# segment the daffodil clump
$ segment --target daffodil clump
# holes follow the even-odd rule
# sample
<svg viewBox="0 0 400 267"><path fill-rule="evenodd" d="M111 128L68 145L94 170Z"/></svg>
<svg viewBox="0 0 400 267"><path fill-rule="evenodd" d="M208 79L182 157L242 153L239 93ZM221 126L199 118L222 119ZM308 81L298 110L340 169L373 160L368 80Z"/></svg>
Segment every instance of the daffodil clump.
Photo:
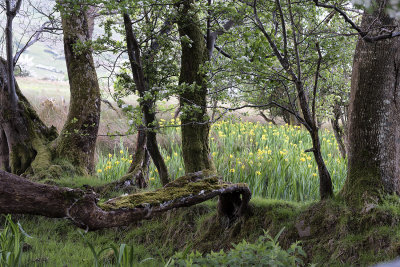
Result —
<svg viewBox="0 0 400 267"><path fill-rule="evenodd" d="M298 126L264 124L260 123L246 122L238 120L226 120L217 122L211 126L210 137L210 143L211 155L218 172L225 180L233 182L244 182L248 184L254 196L259 196L269 198L300 201L315 200L319 198L319 188L318 169L312 153L306 153L305 150L312 148L311 140L307 131ZM168 120L162 119L159 124L164 127L159 134L164 136L170 142L161 150L172 180L184 174L184 169L180 139L180 128L175 126L179 126L180 120ZM321 130L320 134L323 157L332 176L334 190L338 191L342 186L345 180L347 167L346 160L341 157L333 133L328 130ZM127 171L131 158L122 147L119 155L118 151L109 157L105 155L100 160L99 177L117 177L117 175L110 176L106 175L106 171L118 170L122 172L122 165ZM149 185L156 188L162 186L155 166L151 164L149 172Z"/></svg>
<svg viewBox="0 0 400 267"><path fill-rule="evenodd" d="M115 148L113 153L111 153L104 155L100 153L98 162L96 166L97 175L101 180L112 181L118 180L120 178L128 171L129 167L132 162L132 155L129 154L128 149L124 147L121 142L119 146Z"/></svg>
<svg viewBox="0 0 400 267"><path fill-rule="evenodd" d="M312 148L311 139L307 131L298 126L283 125L279 126L268 124L228 120L218 122L211 126L210 145L214 162L220 174L231 182L247 182L254 195L269 198L301 201L319 199L319 188L318 169L312 153L306 153L305 150ZM335 192L341 188L345 180L347 167L346 160L341 157L334 135L328 130L321 130L320 134L323 157L331 174Z"/></svg>

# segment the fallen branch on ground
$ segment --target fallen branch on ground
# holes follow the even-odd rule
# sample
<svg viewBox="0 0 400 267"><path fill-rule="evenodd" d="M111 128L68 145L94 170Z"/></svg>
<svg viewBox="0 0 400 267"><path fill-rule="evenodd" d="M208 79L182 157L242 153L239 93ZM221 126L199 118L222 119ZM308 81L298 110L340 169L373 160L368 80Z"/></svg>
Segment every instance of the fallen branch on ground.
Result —
<svg viewBox="0 0 400 267"><path fill-rule="evenodd" d="M103 203L98 203L98 195L92 191L86 192L80 189L74 189L36 183L0 170L0 213L7 214L26 214L41 215L53 218L68 218L76 225L87 230L94 230L128 225L136 221L151 218L160 213L176 208L191 206L205 201L219 195L218 211L220 215L233 219L244 214L247 209L251 194L247 184L232 184L224 182L216 175L206 171L189 174L179 178L162 188L152 192L146 192L122 196L111 199Z"/></svg>

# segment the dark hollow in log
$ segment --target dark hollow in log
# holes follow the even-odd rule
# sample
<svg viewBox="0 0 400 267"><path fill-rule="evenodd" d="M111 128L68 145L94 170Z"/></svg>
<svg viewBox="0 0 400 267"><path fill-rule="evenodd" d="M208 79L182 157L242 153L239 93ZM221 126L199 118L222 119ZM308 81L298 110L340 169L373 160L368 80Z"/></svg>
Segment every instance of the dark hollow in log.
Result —
<svg viewBox="0 0 400 267"><path fill-rule="evenodd" d="M251 194L247 184L232 184L224 182L217 176L205 171L185 175L168 184L164 188L151 192L147 192L117 197L98 204L98 195L92 191L86 192L79 189L74 189L36 183L4 171L0 171L0 213L7 214L30 214L56 218L68 218L77 226L87 230L94 230L128 225L133 222L151 218L158 214L171 209L191 206L203 202L216 196L220 196L218 207L219 215L226 216L230 219L243 215L247 209Z"/></svg>

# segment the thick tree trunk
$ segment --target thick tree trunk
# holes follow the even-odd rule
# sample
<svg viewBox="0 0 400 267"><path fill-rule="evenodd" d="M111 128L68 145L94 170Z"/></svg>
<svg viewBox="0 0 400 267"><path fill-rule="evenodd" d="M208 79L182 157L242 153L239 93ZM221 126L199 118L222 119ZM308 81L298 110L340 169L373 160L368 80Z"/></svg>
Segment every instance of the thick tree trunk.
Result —
<svg viewBox="0 0 400 267"><path fill-rule="evenodd" d="M58 136L55 127L48 128L44 124L28 101L20 92L17 82L15 86L19 101L17 104L17 108L13 110L10 98L10 94L4 89L8 87L7 62L0 58L0 136L0 149L1 169L9 170L16 174L33 175L40 178L50 175L56 176L56 167L51 167L51 153L47 145Z"/></svg>
<svg viewBox="0 0 400 267"><path fill-rule="evenodd" d="M348 175L343 191L346 200L358 203L367 201L369 197L378 197L382 192L400 194L400 98L399 80L400 60L400 38L394 38L372 43L368 43L359 38L354 57L350 100L349 125ZM371 14L366 12L362 19L362 28L365 29L373 23L376 28L388 25L395 25L399 23L385 14L384 10L376 10Z"/></svg>
<svg viewBox="0 0 400 267"><path fill-rule="evenodd" d="M71 96L68 117L59 137L56 142L56 152L59 159L66 159L73 164L77 172L82 174L91 173L94 168L94 157L95 147L99 124L100 114L100 92L95 67L92 56L92 50L90 46L90 35L86 8L81 6L78 10L71 4L67 3L62 6L61 13L64 38L64 49L69 80Z"/></svg>
<svg viewBox="0 0 400 267"><path fill-rule="evenodd" d="M191 206L220 195L224 201L219 206L220 215L233 219L246 213L251 195L250 191L245 184L223 184L215 177L200 172L179 178L162 189L154 192L142 193L136 199L136 195L121 196L98 205L97 195L92 192L85 192L79 189L64 188L31 182L20 177L0 170L0 214L26 214L41 215L54 218L66 218L79 227L89 230L94 230L128 225L136 221L151 218L158 214L174 208ZM235 198L235 206L225 199L228 198Z"/></svg>
<svg viewBox="0 0 400 267"><path fill-rule="evenodd" d="M182 149L186 173L198 171L205 169L214 169L210 155L209 142L209 127L207 111L207 87L205 74L200 68L208 59L208 53L203 33L200 27L200 21L193 8L193 0L185 0L180 2L178 9L180 15L177 21L179 33L181 40L182 51L181 62L181 69L179 81L180 85L184 84L186 86L179 95L181 115Z"/></svg>

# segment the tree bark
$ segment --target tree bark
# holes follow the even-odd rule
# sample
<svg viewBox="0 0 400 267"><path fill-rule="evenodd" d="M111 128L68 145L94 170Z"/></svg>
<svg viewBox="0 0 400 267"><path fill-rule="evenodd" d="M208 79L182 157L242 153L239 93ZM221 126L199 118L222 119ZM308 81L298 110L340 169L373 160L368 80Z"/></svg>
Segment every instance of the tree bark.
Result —
<svg viewBox="0 0 400 267"><path fill-rule="evenodd" d="M205 73L200 68L208 59L208 53L203 33L200 27L200 21L197 15L193 9L193 0L183 0L178 6L179 13L180 15L177 20L178 28L182 46L181 65L179 84L185 86L179 95L181 115L182 149L185 168L186 173L194 172L206 169L214 169L210 154L209 141L209 125L207 111L207 86Z"/></svg>
<svg viewBox="0 0 400 267"><path fill-rule="evenodd" d="M87 12L82 6L77 9L70 3L62 3L61 13L64 38L64 50L69 80L71 96L67 120L56 142L56 151L58 159L66 159L74 165L76 172L84 174L93 172L94 166L94 155L100 117L100 92L90 44L90 35Z"/></svg>
<svg viewBox="0 0 400 267"><path fill-rule="evenodd" d="M400 56L400 38L393 38L371 43L359 38L356 48L354 58L351 86L349 120L348 176L344 186L343 193L346 199L358 203L368 200L368 197L378 198L382 192L400 194L400 112L399 108L400 102L399 76ZM377 6L382 5L382 10L376 10L371 14L367 12L363 14L361 28L366 29L374 22L374 29L388 25L397 25L398 21L385 14L384 5L378 1Z"/></svg>
<svg viewBox="0 0 400 267"><path fill-rule="evenodd" d="M334 107L333 113L334 117L331 119L331 123L334 134L336 140L341 154L344 159L345 159L347 154L346 150L347 151L345 143L346 135L344 128L345 129L346 128L343 124L343 128L340 125L340 120L342 116L342 113L339 106L336 104ZM341 121L344 122L344 120Z"/></svg>
<svg viewBox="0 0 400 267"><path fill-rule="evenodd" d="M3 170L8 172L12 171L10 170L9 157L9 150L7 142L7 139L4 131L0 124L0 170Z"/></svg>
<svg viewBox="0 0 400 267"><path fill-rule="evenodd" d="M151 218L162 212L175 208L192 206L217 196L224 196L235 199L235 205L225 202L219 205L219 215L233 219L244 214L247 210L251 194L249 188L244 184L213 184L211 188L201 190L198 186L202 184L202 180L216 181L214 177L209 177L201 172L193 174L184 179L178 178L175 183L168 184L165 188L155 192L141 193L139 197L152 197L160 193L160 198L152 203L134 203L128 201L136 196L134 195L123 196L109 200L99 206L97 196L94 192L85 192L79 189L64 188L31 182L20 177L0 170L0 214L30 214L56 218L66 218L79 227L89 230L125 226L137 221ZM188 194L179 194L174 199L172 193L184 186L193 189L197 192ZM172 198L164 198L165 194Z"/></svg>
<svg viewBox="0 0 400 267"><path fill-rule="evenodd" d="M142 128L142 132L138 131L138 140L143 137L139 136L144 134L146 139L146 144L143 143L143 147L146 151L144 155L149 153L158 171L162 185L166 185L169 181L169 177L168 170L165 163L158 146L158 143L156 137L156 132L152 129L155 125L156 121L155 110L155 97L153 93L150 89L148 80L150 75L143 68L140 48L132 27L133 26L129 14L123 14L124 20L124 25L126 37L128 54L132 71L134 81L137 89L142 100L140 104L143 115L144 124L147 128ZM152 43L151 51L146 56L145 60L151 61L151 52L154 56L158 46L157 42ZM136 154L141 154L141 151L142 147L137 146ZM153 98L151 99L147 99L146 93L152 94ZM139 176L147 177L149 173L144 173ZM150 67L149 67L147 71L157 71ZM135 169L135 162L132 162L132 168ZM142 160L137 163L141 165ZM129 176L132 170L128 171ZM145 167L140 170L145 171ZM147 186L147 182L142 184ZM151 62L147 62L148 64L152 64Z"/></svg>
<svg viewBox="0 0 400 267"><path fill-rule="evenodd" d="M116 184L115 189L127 187L131 186L135 186L139 188L146 188L148 185L148 177L149 173L148 173L150 161L149 153L147 147L147 136L146 131L143 126L140 126L138 130L136 147L134 156L133 157L132 162L126 175L123 176L119 181L115 182Z"/></svg>
<svg viewBox="0 0 400 267"><path fill-rule="evenodd" d="M47 145L58 136L55 127L47 128L28 101L20 91L17 83L15 83L15 88L19 99L16 110L12 108L12 104L10 100L11 96L6 89L8 86L8 74L7 63L4 59L0 58L0 151L1 169L8 170L16 174L34 175L37 177L43 177L48 174L55 175L55 168L51 166L51 153Z"/></svg>

